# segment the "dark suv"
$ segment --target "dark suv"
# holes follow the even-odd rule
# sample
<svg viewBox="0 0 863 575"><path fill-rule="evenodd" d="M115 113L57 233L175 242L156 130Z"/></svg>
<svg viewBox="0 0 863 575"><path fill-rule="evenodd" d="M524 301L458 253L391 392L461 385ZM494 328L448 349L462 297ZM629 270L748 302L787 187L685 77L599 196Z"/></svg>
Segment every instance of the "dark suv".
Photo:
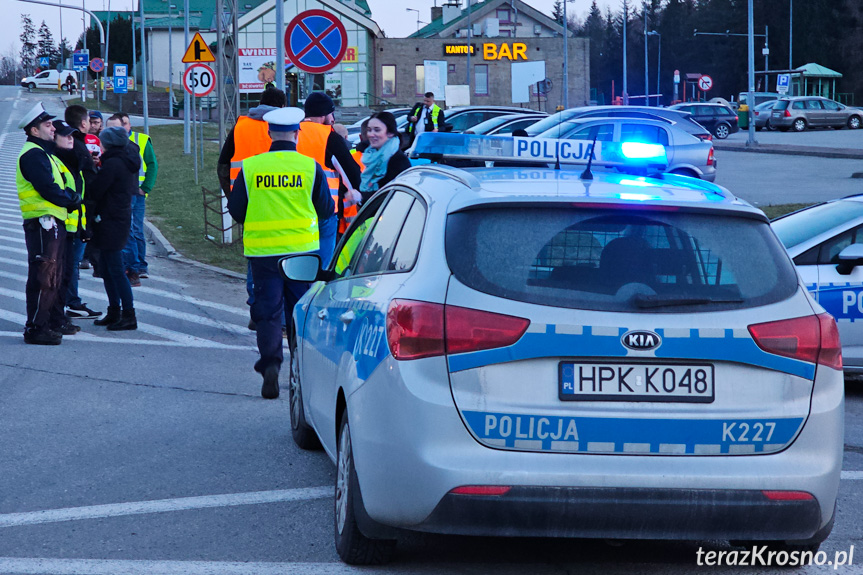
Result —
<svg viewBox="0 0 863 575"><path fill-rule="evenodd" d="M682 103L671 106L670 108L691 113L694 120L712 133L719 139L725 139L731 134L739 131L737 114L727 106L721 104L707 103Z"/></svg>

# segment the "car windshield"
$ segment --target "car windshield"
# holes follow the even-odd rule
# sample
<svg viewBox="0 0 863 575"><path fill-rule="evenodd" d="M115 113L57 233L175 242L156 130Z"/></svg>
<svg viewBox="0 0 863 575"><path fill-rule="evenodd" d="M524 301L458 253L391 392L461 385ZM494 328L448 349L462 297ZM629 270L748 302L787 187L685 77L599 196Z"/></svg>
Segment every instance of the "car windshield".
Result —
<svg viewBox="0 0 863 575"><path fill-rule="evenodd" d="M482 122L469 129L470 133L480 134L480 135L488 133L488 132L506 122L512 121L513 117L499 116Z"/></svg>
<svg viewBox="0 0 863 575"><path fill-rule="evenodd" d="M698 312L746 308L777 302L791 296L798 287L794 267L765 223L747 218L664 211L574 208L570 204L546 207L481 207L450 214L446 229L446 257L452 271L460 282L479 291L512 300L566 308L644 313Z"/></svg>
<svg viewBox="0 0 863 575"><path fill-rule="evenodd" d="M818 236L836 227L863 216L863 202L853 201L838 201L819 205L779 218L770 224L786 248L792 248L811 238Z"/></svg>
<svg viewBox="0 0 863 575"><path fill-rule="evenodd" d="M527 130L529 136L536 136L569 119L573 117L578 113L574 110L564 110L541 120L525 129Z"/></svg>

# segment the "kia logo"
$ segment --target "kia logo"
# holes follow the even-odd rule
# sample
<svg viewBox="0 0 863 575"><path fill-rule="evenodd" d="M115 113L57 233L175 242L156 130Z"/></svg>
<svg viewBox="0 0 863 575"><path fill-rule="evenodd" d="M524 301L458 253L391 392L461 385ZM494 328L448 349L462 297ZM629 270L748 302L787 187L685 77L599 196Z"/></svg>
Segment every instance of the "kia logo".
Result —
<svg viewBox="0 0 863 575"><path fill-rule="evenodd" d="M661 338L656 332L645 330L634 330L623 335L621 342L626 348L634 350L643 351L652 350L658 348L662 342Z"/></svg>

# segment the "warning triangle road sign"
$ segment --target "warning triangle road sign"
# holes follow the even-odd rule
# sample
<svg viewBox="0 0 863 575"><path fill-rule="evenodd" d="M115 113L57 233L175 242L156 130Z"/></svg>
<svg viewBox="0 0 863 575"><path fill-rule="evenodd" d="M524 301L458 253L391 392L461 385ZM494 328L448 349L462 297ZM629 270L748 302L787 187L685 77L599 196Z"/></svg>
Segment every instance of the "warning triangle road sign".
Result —
<svg viewBox="0 0 863 575"><path fill-rule="evenodd" d="M215 62L215 58L212 52L198 31L194 37L184 54L181 62L185 63Z"/></svg>

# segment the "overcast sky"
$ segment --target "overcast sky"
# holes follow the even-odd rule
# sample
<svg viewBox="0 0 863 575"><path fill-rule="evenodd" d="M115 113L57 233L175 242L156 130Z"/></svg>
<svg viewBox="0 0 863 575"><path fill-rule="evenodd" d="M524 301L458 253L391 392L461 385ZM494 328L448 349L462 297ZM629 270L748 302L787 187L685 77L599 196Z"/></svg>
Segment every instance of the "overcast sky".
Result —
<svg viewBox="0 0 863 575"><path fill-rule="evenodd" d="M0 55L7 55L10 51L17 55L20 50L21 14L29 13L37 30L44 20L52 30L55 40L59 42L61 35L60 11L63 11L62 26L62 33L73 45L84 29L80 11L56 8L37 4L26 3L20 0L0 0L3 9L3 16L0 20ZM436 3L441 6L444 0L367 0L372 10L372 17L389 37L404 37L417 30L417 13L405 9L412 8L419 10L419 18L422 23L428 23L430 16L430 8ZM82 6L94 12L108 9L126 11L137 8L137 2L133 0L62 0L62 3L76 6ZM567 9L583 18L590 8L591 0L571 0ZM555 0L529 0L529 5L549 15ZM614 9L621 4L621 0L597 0L603 11L608 4ZM53 2L61 2L61 0L45 0Z"/></svg>

